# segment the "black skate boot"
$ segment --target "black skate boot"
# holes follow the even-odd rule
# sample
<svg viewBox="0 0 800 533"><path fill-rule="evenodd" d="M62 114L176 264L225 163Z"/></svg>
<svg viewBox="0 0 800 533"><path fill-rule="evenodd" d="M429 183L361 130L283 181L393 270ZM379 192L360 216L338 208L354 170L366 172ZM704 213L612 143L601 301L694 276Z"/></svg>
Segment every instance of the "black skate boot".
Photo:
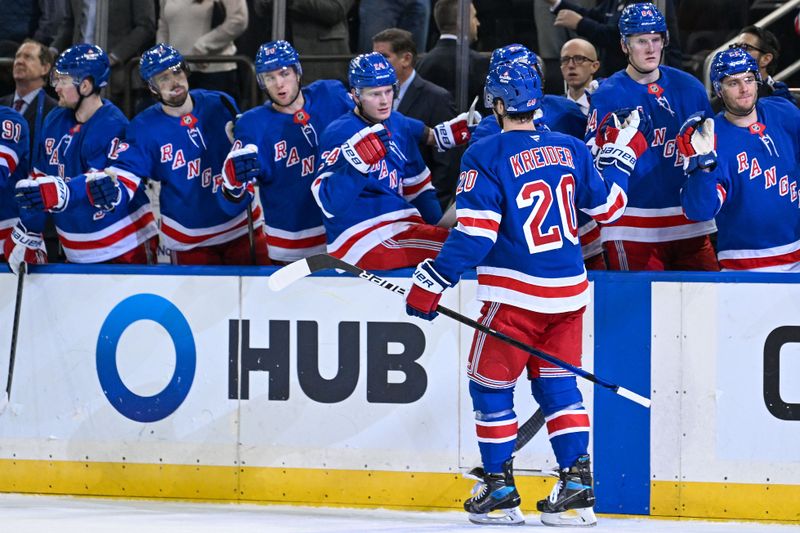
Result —
<svg viewBox="0 0 800 533"><path fill-rule="evenodd" d="M477 483L472 491L473 496L464 502L464 508L469 514L470 522L478 524L505 525L524 525L524 517L519 509L521 500L515 485L513 475L513 457L503 464L503 473L499 474L486 473L481 469L473 469L468 477L482 476L482 480Z"/></svg>
<svg viewBox="0 0 800 533"><path fill-rule="evenodd" d="M595 501L589 455L584 455L579 457L571 467L560 471L559 480L548 498L537 502L537 508L541 513L541 520L544 525L551 526L595 526L597 521L593 508Z"/></svg>

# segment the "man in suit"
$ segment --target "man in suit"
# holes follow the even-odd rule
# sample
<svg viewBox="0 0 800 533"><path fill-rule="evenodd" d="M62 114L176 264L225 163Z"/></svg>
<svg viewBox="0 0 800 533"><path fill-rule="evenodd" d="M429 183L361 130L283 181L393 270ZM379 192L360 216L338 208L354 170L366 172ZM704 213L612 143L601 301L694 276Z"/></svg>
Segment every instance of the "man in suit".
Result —
<svg viewBox="0 0 800 533"><path fill-rule="evenodd" d="M426 79L448 90L451 94L455 96L456 76L456 60L459 0L438 0L434 8L434 18L441 36L435 46L421 59L416 71ZM468 102L476 96L483 97L483 88L488 71L489 57L483 57L473 50L469 50ZM470 43L476 42L479 24L474 5L470 5L469 37Z"/></svg>
<svg viewBox="0 0 800 533"><path fill-rule="evenodd" d="M417 51L411 32L397 28L388 28L372 37L373 51L382 54L392 65L397 75L399 90L392 107L404 115L417 119L428 125L435 125L448 120L457 114L453 99L448 91L423 78L415 69ZM462 148L440 153L433 147L420 143L420 150L426 164L431 171L433 184L443 210L445 210L454 199Z"/></svg>
<svg viewBox="0 0 800 533"><path fill-rule="evenodd" d="M103 47L107 51L112 71L110 85L113 99L119 101L122 96L124 77L123 65L131 58L140 54L154 44L156 32L156 14L154 0L108 0L107 45ZM66 13L51 46L58 53L75 44L82 43L96 44L99 36L95 35L96 19L96 0L69 0L65 2ZM134 77L134 84L138 83L138 77Z"/></svg>
<svg viewBox="0 0 800 533"><path fill-rule="evenodd" d="M40 135L45 116L57 105L56 101L45 92L44 87L48 80L50 70L54 61L53 53L41 43L27 38L18 48L15 55L12 71L15 87L14 93L3 96L0 100L0 105L11 107L23 115L29 127L29 136L31 160L35 160L41 145ZM51 261L57 261L59 256L58 241L54 227L51 222L45 229L44 235L48 255Z"/></svg>

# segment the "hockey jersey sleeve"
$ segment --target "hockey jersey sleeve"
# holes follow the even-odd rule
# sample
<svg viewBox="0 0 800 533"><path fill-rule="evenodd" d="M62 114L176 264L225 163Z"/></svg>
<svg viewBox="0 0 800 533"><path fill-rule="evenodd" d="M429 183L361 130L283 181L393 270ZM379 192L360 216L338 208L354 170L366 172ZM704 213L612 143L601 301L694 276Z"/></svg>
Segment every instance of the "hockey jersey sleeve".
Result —
<svg viewBox="0 0 800 533"><path fill-rule="evenodd" d="M680 192L681 204L685 215L689 220L698 221L712 220L720 210L726 198L728 181L724 177L724 171L719 165L714 171L710 172L697 171L690 174Z"/></svg>
<svg viewBox="0 0 800 533"><path fill-rule="evenodd" d="M593 164L591 154L586 146L575 142L574 153L579 184L575 193L575 203L577 207L600 223L610 223L621 217L627 204L628 175L614 165L608 165L599 172Z"/></svg>
<svg viewBox="0 0 800 533"><path fill-rule="evenodd" d="M320 163L316 176L311 186L312 192L317 203L326 217L331 218L347 211L358 196L366 186L368 178L356 170L341 154L341 144L345 142L346 138L342 139L338 129L329 127L323 132L319 145Z"/></svg>
<svg viewBox="0 0 800 533"><path fill-rule="evenodd" d="M406 130L402 138L405 142L402 148L406 161L402 180L403 184L402 193L404 198L417 208L424 220L430 224L436 224L441 218L442 214L435 190L432 184L431 173L423 159L417 142L421 124L424 129L424 124L420 121L403 116L404 120L400 121L401 126Z"/></svg>
<svg viewBox="0 0 800 533"><path fill-rule="evenodd" d="M490 251L496 241L503 214L501 188L489 168L475 157L475 151L468 148L462 159L459 183L456 192L456 209L457 223L434 262L434 268L449 281L454 284L459 280L463 272L478 265Z"/></svg>
<svg viewBox="0 0 800 533"><path fill-rule="evenodd" d="M119 184L123 191L120 207L124 208L133 197L138 188L142 186L142 180L146 178L157 179L154 165L157 160L158 154L148 149L147 138L141 133L142 125L135 120L126 128L125 141L120 143L117 148L109 156L108 172L116 177Z"/></svg>

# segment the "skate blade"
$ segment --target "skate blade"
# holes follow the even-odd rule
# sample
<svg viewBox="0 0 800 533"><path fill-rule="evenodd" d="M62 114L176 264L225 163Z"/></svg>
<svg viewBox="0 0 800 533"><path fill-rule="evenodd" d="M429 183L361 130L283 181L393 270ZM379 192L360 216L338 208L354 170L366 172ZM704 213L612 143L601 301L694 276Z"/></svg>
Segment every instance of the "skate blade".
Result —
<svg viewBox="0 0 800 533"><path fill-rule="evenodd" d="M592 508L571 509L561 513L541 513L541 521L545 526L562 527L590 527L596 525L597 519Z"/></svg>
<svg viewBox="0 0 800 533"><path fill-rule="evenodd" d="M525 519L518 506L516 508L496 510L489 513L480 514L476 513L469 513L469 521L475 524L484 525L507 525L511 526L524 525Z"/></svg>

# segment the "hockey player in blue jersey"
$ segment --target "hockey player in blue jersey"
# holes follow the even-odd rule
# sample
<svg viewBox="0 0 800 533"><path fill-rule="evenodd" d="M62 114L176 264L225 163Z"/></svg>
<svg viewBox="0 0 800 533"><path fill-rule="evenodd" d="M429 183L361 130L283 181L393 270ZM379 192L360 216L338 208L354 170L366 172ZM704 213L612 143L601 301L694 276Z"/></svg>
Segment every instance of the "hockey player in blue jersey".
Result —
<svg viewBox="0 0 800 533"><path fill-rule="evenodd" d="M311 189L323 214L328 253L365 268L388 269L412 266L426 258L434 256L448 235L448 229L436 226L442 215L430 174L419 152L418 140L427 138L443 150L468 142L467 115L463 114L432 129L391 109L397 86L397 78L392 66L381 54L373 52L356 57L350 62L348 78L356 108L330 124L323 134L320 143L320 167Z"/></svg>
<svg viewBox="0 0 800 533"><path fill-rule="evenodd" d="M683 214L680 202L680 189L684 181L681 154L676 150L675 139L684 120L697 111L712 111L702 84L689 74L661 64L668 39L666 20L652 3L636 3L625 7L619 20L622 48L628 59L628 67L607 78L592 95L586 134L587 143L591 144L602 119L608 112L620 107L636 107L649 116L653 123L654 137L650 147L638 162L630 181L628 207L623 217L613 224L601 228L609 268L615 270L719 270L709 236L715 230L714 221L689 221Z"/></svg>
<svg viewBox="0 0 800 533"><path fill-rule="evenodd" d="M126 129L126 147L99 178L89 183L94 203L108 212L124 207L144 185L143 180L147 178L160 182L161 239L163 246L170 252L172 263L180 265L225 264L269 264L259 208L255 204L252 210L253 235L249 234L247 203L222 205L217 199L221 170L232 145L226 128L231 128L236 112L235 103L226 93L197 89L189 91L188 69L182 55L170 45L160 43L143 52L140 64L140 75L159 102L139 113Z"/></svg>
<svg viewBox="0 0 800 533"><path fill-rule="evenodd" d="M66 50L59 56L51 73L51 82L59 98L59 108L48 114L42 130L43 150L34 157L33 179L20 180L16 186L16 198L21 209L26 210L21 216L37 220L28 224L28 230L37 234L43 229L45 220L43 212L52 213L60 241L69 263L149 263L155 256L157 229L150 205L143 191L138 191L124 209L109 211L94 207L90 201L89 184L109 163L127 148L124 138L124 129L129 122L118 108L100 97L100 90L108 84L110 69L107 54L96 45L78 44Z"/></svg>
<svg viewBox="0 0 800 533"><path fill-rule="evenodd" d="M19 218L19 209L14 198L16 182L27 178L30 162L28 125L25 119L16 111L6 106L0 106L0 250L12 271L17 273L22 262L33 264L45 263L47 259L46 249L41 235L28 230L26 223L31 224L27 221Z"/></svg>
<svg viewBox="0 0 800 533"><path fill-rule="evenodd" d="M710 220L715 217L719 229L717 241L719 264L725 270L745 270L783 272L800 272L800 192L798 186L800 163L800 110L783 98L758 98L758 85L762 82L757 61L743 49L736 48L719 52L712 61L710 75L714 91L726 108L714 118L701 113L692 116L684 124L678 137L678 146L684 157L684 167L688 178L681 193L681 200L687 217L693 220Z"/></svg>
<svg viewBox="0 0 800 533"><path fill-rule="evenodd" d="M236 123L234 149L230 158L233 165L239 165L246 176L236 176L236 172L223 173L223 185L232 200L248 197L245 184L248 180L246 173L251 170L249 178L257 180L260 201L264 209L265 226L270 259L275 262L289 262L325 251L325 231L321 214L310 189L317 167L317 149L322 132L334 120L354 108L355 104L342 83L334 80L319 80L301 88L302 69L297 52L288 42L280 40L266 43L259 48L255 60L258 85L267 93L268 101L264 104L245 112ZM248 166L247 157L257 159Z"/></svg>
<svg viewBox="0 0 800 533"><path fill-rule="evenodd" d="M541 105L534 118L534 124L539 128L545 128L582 139L586 125L586 119L576 104L563 97L543 94ZM587 269L598 270L605 270L606 266L600 239L600 228L591 217L579 211L578 215L579 233L584 259ZM494 50L490 62L490 70L502 64L517 62L527 63L533 66L541 78L543 78L540 62L537 55L521 44L512 44ZM484 118L474 131L471 139L472 143L487 136L500 133L501 128L493 115ZM492 102L486 100L484 104L487 109L492 109Z"/></svg>
<svg viewBox="0 0 800 533"><path fill-rule="evenodd" d="M535 127L533 120L542 103L542 84L538 73L530 64L518 62L499 65L488 74L485 90L504 134L490 136L470 146L463 157L456 201L458 223L435 260L426 260L417 267L406 300L408 313L431 321L434 317L443 290L456 284L464 271L477 266L478 284L477 298L483 301L480 322L579 367L581 358L582 317L589 298L589 286L579 244L576 212L578 208L601 222L613 222L625 210L627 180L646 144L647 121L635 110L610 116L604 125L598 162L603 176L597 171L588 148L580 139ZM476 493L463 504L472 522L512 524L524 521L519 509L520 497L514 483L512 454L518 430L512 395L519 375L527 369L533 395L546 417L549 436L559 466L560 478L550 496L536 504L546 525L594 526L594 496L588 451L589 419L573 374L477 331L474 337L467 368L484 475Z"/></svg>

